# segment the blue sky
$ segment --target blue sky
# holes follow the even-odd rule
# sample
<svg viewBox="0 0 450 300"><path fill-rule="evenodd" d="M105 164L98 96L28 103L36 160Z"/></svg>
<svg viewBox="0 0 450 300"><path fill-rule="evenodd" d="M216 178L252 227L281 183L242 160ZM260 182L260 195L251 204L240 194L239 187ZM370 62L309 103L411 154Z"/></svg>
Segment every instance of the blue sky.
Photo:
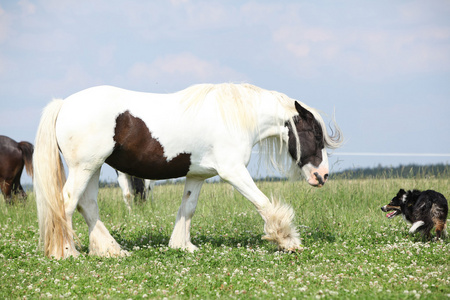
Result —
<svg viewBox="0 0 450 300"><path fill-rule="evenodd" d="M416 163L449 163L450 156L450 1L196 1L182 0L164 1L108 0L86 1L32 0L10 1L0 0L0 134L19 140L33 141L42 108L53 98L64 98L77 91L96 85L107 84L135 90L162 93L173 92L197 83L248 82L264 88L279 91L319 109L330 116L335 112L337 121L343 131L346 141L345 145L334 153L331 162L335 171L351 167ZM102 179L114 178L112 171L104 167ZM251 165L252 173L262 172Z"/></svg>

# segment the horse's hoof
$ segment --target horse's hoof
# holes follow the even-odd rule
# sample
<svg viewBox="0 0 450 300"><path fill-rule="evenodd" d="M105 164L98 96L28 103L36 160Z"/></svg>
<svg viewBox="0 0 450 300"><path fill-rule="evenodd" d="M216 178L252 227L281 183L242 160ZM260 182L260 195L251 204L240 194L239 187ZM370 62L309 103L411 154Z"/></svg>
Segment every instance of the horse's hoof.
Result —
<svg viewBox="0 0 450 300"><path fill-rule="evenodd" d="M185 245L174 245L173 243L169 242L169 247L173 249L179 249L193 253L193 252L198 250L199 248L190 242Z"/></svg>
<svg viewBox="0 0 450 300"><path fill-rule="evenodd" d="M304 248L299 246L295 248L286 249L285 252L290 253L302 253L304 250Z"/></svg>

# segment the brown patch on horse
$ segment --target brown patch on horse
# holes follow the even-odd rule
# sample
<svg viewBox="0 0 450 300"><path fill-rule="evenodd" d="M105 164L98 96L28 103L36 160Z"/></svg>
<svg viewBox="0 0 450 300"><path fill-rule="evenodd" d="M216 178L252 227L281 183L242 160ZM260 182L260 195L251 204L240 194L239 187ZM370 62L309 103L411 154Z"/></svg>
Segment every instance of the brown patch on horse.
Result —
<svg viewBox="0 0 450 300"><path fill-rule="evenodd" d="M182 153L170 160L164 155L164 149L157 139L153 138L151 133L143 120L132 115L128 110L116 117L116 124L114 136L115 145L112 154L106 159L106 163L116 169L133 176L150 179L167 179L185 176L188 172L191 164L190 160L191 154L186 153Z"/></svg>

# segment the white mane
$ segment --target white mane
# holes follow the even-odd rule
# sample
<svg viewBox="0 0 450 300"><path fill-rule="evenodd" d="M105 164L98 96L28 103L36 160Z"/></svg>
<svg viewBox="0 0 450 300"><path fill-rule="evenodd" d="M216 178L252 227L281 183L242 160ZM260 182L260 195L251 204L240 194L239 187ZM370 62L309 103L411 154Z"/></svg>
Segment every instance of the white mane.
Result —
<svg viewBox="0 0 450 300"><path fill-rule="evenodd" d="M257 128L258 122L255 108L261 100L262 93L267 91L255 86L248 84L234 84L224 83L222 84L201 84L192 86L180 92L183 96L183 101L186 106L186 110L196 109L200 108L208 96L212 96L216 102L222 118L227 125L231 128L235 128L253 130Z"/></svg>
<svg viewBox="0 0 450 300"><path fill-rule="evenodd" d="M238 84L224 83L222 84L201 84L192 86L179 92L182 94L182 101L186 106L186 110L192 110L199 109L207 98L214 93L213 98L217 104L222 118L230 129L249 130L258 130L258 119L256 107L261 103L264 95L271 95L274 100L278 102L280 107L284 110L285 120L278 126L282 126L288 121L295 128L293 117L299 114L295 108L295 101L299 102L303 107L312 113L322 128L325 147L332 149L338 148L342 144L341 131L333 119L335 130L331 137L328 133L327 128L319 112L315 109L299 101L290 98L284 94L274 91L270 91L248 84ZM272 137L259 141L260 158L264 158L266 164L271 166L277 170L290 177L298 177L300 170L296 165L296 163L289 154L287 145L283 139L280 131L280 136ZM301 146L296 131L294 131L297 143L297 153L301 154Z"/></svg>

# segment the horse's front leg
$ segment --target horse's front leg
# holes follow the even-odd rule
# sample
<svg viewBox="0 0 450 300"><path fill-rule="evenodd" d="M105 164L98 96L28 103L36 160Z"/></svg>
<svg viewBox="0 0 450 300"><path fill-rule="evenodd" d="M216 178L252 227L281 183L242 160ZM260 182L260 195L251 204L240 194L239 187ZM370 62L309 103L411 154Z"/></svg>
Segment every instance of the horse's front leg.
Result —
<svg viewBox="0 0 450 300"><path fill-rule="evenodd" d="M204 180L191 178L187 177L185 187L183 194L182 201L177 215L175 224L174 229L169 242L169 246L172 248L179 248L187 250L192 252L198 249L196 246L191 243L190 234L190 226L192 217L195 212L200 191L203 184Z"/></svg>
<svg viewBox="0 0 450 300"><path fill-rule="evenodd" d="M262 238L278 244L280 250L292 250L301 249L301 244L298 231L296 227L293 223L294 215L294 211L289 205L280 203L279 201L274 200L271 202L258 188L254 182L245 166L241 166L226 170L219 173L219 176L234 186L240 193L254 204L261 216L265 222L264 229L266 235Z"/></svg>

